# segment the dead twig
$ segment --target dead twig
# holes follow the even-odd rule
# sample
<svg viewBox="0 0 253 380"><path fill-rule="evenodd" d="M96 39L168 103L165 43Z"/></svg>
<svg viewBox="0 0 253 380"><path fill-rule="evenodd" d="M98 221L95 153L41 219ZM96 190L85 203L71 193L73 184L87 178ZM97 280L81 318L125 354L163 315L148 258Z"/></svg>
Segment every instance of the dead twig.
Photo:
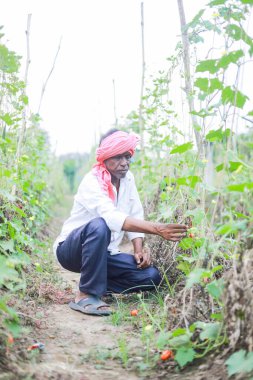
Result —
<svg viewBox="0 0 253 380"><path fill-rule="evenodd" d="M37 112L39 115L41 107L43 98L44 98L44 94L49 80L54 70L56 62L61 46L61 43L62 39L61 37L58 47L53 63L52 67L50 71L44 84L43 83L41 94L38 108Z"/></svg>

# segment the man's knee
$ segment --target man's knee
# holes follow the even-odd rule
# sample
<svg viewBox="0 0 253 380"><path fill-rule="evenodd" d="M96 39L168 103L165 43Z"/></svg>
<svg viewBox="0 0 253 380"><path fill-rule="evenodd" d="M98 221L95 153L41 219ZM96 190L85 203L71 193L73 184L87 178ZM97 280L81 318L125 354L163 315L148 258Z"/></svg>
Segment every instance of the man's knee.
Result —
<svg viewBox="0 0 253 380"><path fill-rule="evenodd" d="M99 235L97 236L102 236L105 234L110 234L110 230L107 225L104 219L100 217L92 219L86 226L86 230L87 228L90 232L94 232Z"/></svg>
<svg viewBox="0 0 253 380"><path fill-rule="evenodd" d="M151 284L158 285L160 284L161 280L161 276L157 268L155 267L150 267L148 268L149 272L149 277Z"/></svg>

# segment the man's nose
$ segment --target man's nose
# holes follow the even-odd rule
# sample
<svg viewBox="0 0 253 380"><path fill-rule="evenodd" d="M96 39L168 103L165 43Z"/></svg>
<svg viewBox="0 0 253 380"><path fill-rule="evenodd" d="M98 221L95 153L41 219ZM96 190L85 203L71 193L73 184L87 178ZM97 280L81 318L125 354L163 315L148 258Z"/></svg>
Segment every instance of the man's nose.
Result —
<svg viewBox="0 0 253 380"><path fill-rule="evenodd" d="M122 157L121 160L121 165L123 166L127 166L129 163L128 159L126 157Z"/></svg>

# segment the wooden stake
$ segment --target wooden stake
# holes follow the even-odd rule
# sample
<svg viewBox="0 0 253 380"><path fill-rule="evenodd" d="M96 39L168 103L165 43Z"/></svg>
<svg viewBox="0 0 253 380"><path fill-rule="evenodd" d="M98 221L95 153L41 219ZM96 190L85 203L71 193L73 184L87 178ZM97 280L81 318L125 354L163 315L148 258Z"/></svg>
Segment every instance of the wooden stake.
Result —
<svg viewBox="0 0 253 380"><path fill-rule="evenodd" d="M142 154L142 158L144 154L144 130L143 109L143 97L144 93L145 75L146 64L145 63L145 54L144 33L144 6L142 1L141 6L141 31L142 41L141 39L142 45L142 67L141 88L140 98L139 111L139 124L140 136L141 140L140 143Z"/></svg>
<svg viewBox="0 0 253 380"><path fill-rule="evenodd" d="M114 114L115 124L114 122L116 129L118 125L118 121L116 109L116 92L115 85L115 81L113 78L113 91L114 107Z"/></svg>
<svg viewBox="0 0 253 380"><path fill-rule="evenodd" d="M177 0L180 19L181 31L182 40L183 48L183 60L184 66L185 86L185 90L187 97L190 112L194 111L194 103L192 91L191 75L190 66L190 57L189 40L186 25L186 21L184 9L183 0ZM198 125L196 116L191 114L191 117L197 146L199 153L203 152L202 151L202 145L200 133L194 128L194 126Z"/></svg>
<svg viewBox="0 0 253 380"><path fill-rule="evenodd" d="M27 107L25 104L22 113L22 124L18 140L16 155L16 162L15 164L17 172L18 170L19 164L19 160L21 156L23 143L24 141L26 129L26 125L27 121L26 116ZM27 21L26 40L27 53L25 70L24 81L25 86L21 95L26 96L26 91L30 61L30 34L31 18L32 14L28 14ZM16 194L16 184L14 184L12 188L12 195L15 196Z"/></svg>

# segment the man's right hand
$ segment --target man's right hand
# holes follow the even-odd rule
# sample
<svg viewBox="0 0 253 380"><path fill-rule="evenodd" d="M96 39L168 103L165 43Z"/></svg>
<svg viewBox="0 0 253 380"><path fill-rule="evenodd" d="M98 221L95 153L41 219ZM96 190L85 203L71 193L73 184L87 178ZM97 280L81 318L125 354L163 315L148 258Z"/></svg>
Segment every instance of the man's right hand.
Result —
<svg viewBox="0 0 253 380"><path fill-rule="evenodd" d="M186 237L187 227L186 225L176 224L168 224L148 221L136 219L128 216L125 220L123 225L122 230L126 231L135 232L139 232L158 235L167 240L175 242L179 241L183 238Z"/></svg>
<svg viewBox="0 0 253 380"><path fill-rule="evenodd" d="M166 240L172 241L175 242L179 241L185 237L186 237L187 230L187 226L186 225L176 224L171 224L157 223L157 227L156 225L157 230L157 234L159 235Z"/></svg>

